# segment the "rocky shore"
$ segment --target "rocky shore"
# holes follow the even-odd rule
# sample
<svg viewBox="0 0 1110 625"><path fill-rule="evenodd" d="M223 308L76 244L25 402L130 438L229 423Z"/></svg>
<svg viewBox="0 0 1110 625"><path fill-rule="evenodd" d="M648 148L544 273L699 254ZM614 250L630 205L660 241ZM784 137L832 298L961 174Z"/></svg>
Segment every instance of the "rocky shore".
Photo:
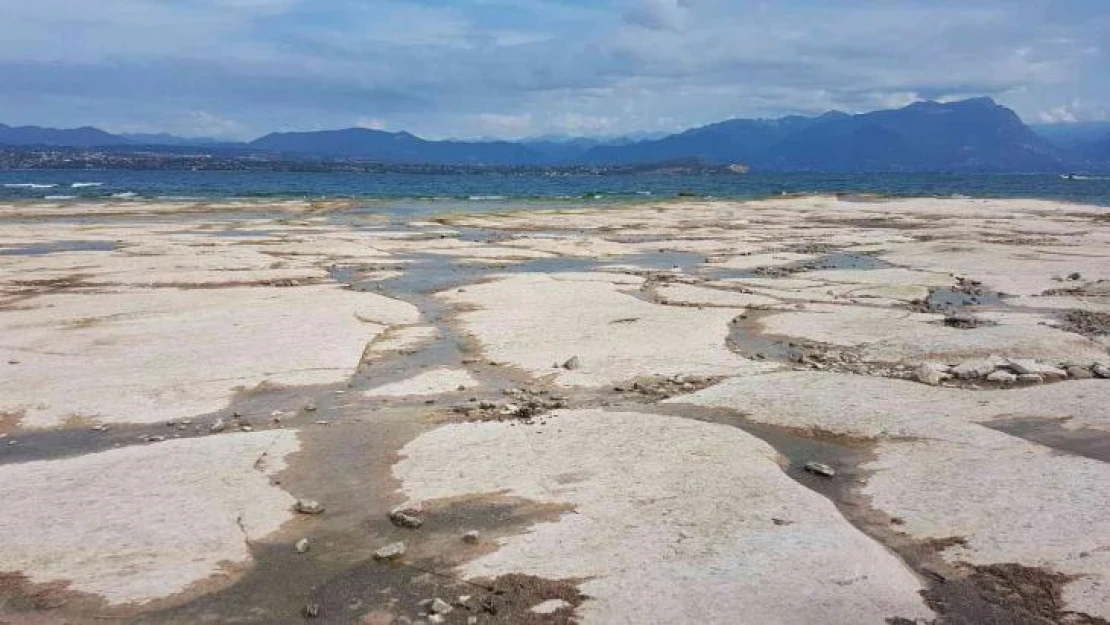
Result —
<svg viewBox="0 0 1110 625"><path fill-rule="evenodd" d="M343 202L14 204L0 209L0 501L0 623L357 623L361 624L748 623L1107 623L1110 615L1110 213L1105 208L1032 200L932 199L887 200L816 196L745 202L697 201L406 220Z"/></svg>

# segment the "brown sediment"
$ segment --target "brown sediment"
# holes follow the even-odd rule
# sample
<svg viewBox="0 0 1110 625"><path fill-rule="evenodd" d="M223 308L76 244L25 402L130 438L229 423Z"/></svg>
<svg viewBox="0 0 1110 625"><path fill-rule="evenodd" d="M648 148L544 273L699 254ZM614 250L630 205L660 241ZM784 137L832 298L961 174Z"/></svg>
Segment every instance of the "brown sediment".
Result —
<svg viewBox="0 0 1110 625"><path fill-rule="evenodd" d="M974 566L962 562L958 567L961 576L953 579L936 576L929 588L922 593L928 606L938 615L929 625L1107 625L1107 620L1084 613L1066 610L1062 597L1064 585L1078 578L1043 569L1008 563ZM908 625L920 622L896 617L887 620L892 625Z"/></svg>
<svg viewBox="0 0 1110 625"><path fill-rule="evenodd" d="M21 422L25 416L24 412L0 412L0 434L10 434L18 430Z"/></svg>
<svg viewBox="0 0 1110 625"><path fill-rule="evenodd" d="M1103 336L1110 334L1110 313L1081 310L1067 310L1062 315L1063 324L1061 328L1067 331L1090 337Z"/></svg>
<svg viewBox="0 0 1110 625"><path fill-rule="evenodd" d="M105 616L113 612L99 596L72 590L68 581L53 581L45 583L34 583L22 573L12 572L0 572L0 625L30 625L66 623L85 623L94 621L94 615ZM66 614L65 619L59 615L63 608Z"/></svg>

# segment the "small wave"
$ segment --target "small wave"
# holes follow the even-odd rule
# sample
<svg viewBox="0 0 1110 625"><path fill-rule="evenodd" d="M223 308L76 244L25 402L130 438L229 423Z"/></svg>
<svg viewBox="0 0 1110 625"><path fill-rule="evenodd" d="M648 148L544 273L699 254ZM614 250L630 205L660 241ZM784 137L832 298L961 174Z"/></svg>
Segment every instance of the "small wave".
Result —
<svg viewBox="0 0 1110 625"><path fill-rule="evenodd" d="M43 198L45 200L70 200L77 199L77 196L69 195L48 195Z"/></svg>
<svg viewBox="0 0 1110 625"><path fill-rule="evenodd" d="M21 183L9 183L2 185L6 188L15 189L47 189L56 187L56 184Z"/></svg>
<svg viewBox="0 0 1110 625"><path fill-rule="evenodd" d="M84 188L99 187L104 184L101 182L77 182L70 184L71 188Z"/></svg>
<svg viewBox="0 0 1110 625"><path fill-rule="evenodd" d="M507 196L499 195L473 195L467 197L467 200L472 201L499 201L508 199Z"/></svg>
<svg viewBox="0 0 1110 625"><path fill-rule="evenodd" d="M110 197L118 199L128 199L137 198L140 194L133 192L123 192L121 193L116 193L111 195Z"/></svg>

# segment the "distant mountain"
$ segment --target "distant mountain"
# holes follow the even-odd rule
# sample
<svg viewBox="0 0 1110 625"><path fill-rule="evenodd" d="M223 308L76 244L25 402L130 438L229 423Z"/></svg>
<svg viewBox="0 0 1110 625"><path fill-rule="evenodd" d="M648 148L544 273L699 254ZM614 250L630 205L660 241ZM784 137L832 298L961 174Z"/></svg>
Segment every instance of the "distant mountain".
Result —
<svg viewBox="0 0 1110 625"><path fill-rule="evenodd" d="M851 115L834 111L814 118L794 116L773 120L732 120L697 128L662 139L615 147L602 147L591 150L582 158L594 163L651 162L696 157L715 164L745 163L757 170L854 172L859 171L939 172L956 171L1057 171L1062 168L1059 151L1024 125L1014 112L985 98L950 103L920 102L901 109Z"/></svg>
<svg viewBox="0 0 1110 625"><path fill-rule="evenodd" d="M1034 124L1029 127L1038 135L1063 148L1070 148L1082 145L1095 143L1110 138L1110 121L1098 121L1094 122L1080 122L1045 124Z"/></svg>
<svg viewBox="0 0 1110 625"><path fill-rule="evenodd" d="M390 132L368 129L352 128L344 130L272 133L249 143L251 148L288 155L307 155L351 158L398 163L511 165L540 163L544 160L541 154L523 145L501 141L489 142L429 141L406 132Z"/></svg>
<svg viewBox="0 0 1110 625"><path fill-rule="evenodd" d="M0 145L17 146L54 146L77 147L96 147L121 145L129 143L125 138L105 132L94 127L84 127L73 129L57 129L32 126L13 127L0 124Z"/></svg>
<svg viewBox="0 0 1110 625"><path fill-rule="evenodd" d="M240 143L205 137L181 137L166 133L123 133L118 136L133 144L153 146L226 146L241 145Z"/></svg>
<svg viewBox="0 0 1110 625"><path fill-rule="evenodd" d="M165 134L113 135L91 127L66 130L31 127L16 128L0 125L0 145L88 147L148 153L155 147L172 154L185 154L198 149L225 157L255 157L303 162L334 159L398 165L525 166L634 166L699 162L711 166L745 164L755 171L875 172L1048 172L1110 170L1110 124L1106 125L1107 134L1099 135L1102 126L1076 124L1027 127L1014 112L986 97L949 103L919 102L902 108L853 115L835 111L814 117L790 116L777 119L733 119L666 136L640 139L544 137L513 142L495 141L427 140L409 133L356 128L341 130L272 133L248 143L225 143L204 139L188 139Z"/></svg>

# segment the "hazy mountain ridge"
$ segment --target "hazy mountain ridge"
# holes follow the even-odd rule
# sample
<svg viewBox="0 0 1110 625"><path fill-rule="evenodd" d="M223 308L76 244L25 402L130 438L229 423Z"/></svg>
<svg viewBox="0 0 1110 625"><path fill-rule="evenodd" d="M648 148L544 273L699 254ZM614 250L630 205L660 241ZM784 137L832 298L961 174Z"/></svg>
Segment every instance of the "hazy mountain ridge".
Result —
<svg viewBox="0 0 1110 625"><path fill-rule="evenodd" d="M166 135L115 135L90 127L68 130L0 125L0 145L125 148L133 146L224 150L229 153L288 159L336 158L399 164L521 166L621 166L697 160L711 166L746 164L756 171L899 172L1049 172L1081 168L1110 170L1110 123L1105 126L1108 134L1099 138L1100 124L1071 128L1045 126L1029 127L1011 110L986 97L947 103L920 102L898 109L852 114L835 111L814 117L790 116L777 119L732 119L657 138L634 140L627 138L542 138L518 141L427 140L410 133L357 128L321 131L272 133L246 143L220 142L208 139L188 139Z"/></svg>

